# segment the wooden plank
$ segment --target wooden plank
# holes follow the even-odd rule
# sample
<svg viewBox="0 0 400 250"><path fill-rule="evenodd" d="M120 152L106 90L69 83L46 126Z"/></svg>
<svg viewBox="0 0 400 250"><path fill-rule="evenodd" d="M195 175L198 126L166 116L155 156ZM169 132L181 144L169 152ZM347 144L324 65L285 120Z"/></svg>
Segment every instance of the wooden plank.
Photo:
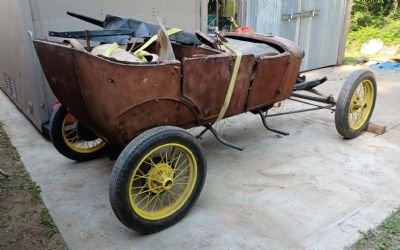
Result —
<svg viewBox="0 0 400 250"><path fill-rule="evenodd" d="M378 135L383 135L386 131L386 126L381 126L373 123L369 123L367 129L368 132Z"/></svg>

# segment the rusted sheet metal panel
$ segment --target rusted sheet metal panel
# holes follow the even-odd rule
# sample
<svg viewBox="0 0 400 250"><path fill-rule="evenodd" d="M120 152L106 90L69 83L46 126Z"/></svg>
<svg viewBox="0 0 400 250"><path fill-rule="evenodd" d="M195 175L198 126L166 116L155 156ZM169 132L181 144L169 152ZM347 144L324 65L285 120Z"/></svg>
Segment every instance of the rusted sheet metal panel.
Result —
<svg viewBox="0 0 400 250"><path fill-rule="evenodd" d="M293 57L300 59L304 58L304 53L302 49L301 49L293 42L285 38L272 35L266 35L250 33L243 33L227 32L223 34L223 35L228 38L232 38L256 42L262 42L270 45L277 49L282 53L286 51L290 53Z"/></svg>
<svg viewBox="0 0 400 250"><path fill-rule="evenodd" d="M177 60L181 61L185 58L189 58L195 56L213 55L220 54L220 52L219 51L215 51L211 49L207 49L199 47L195 47L187 45L180 45L173 43L172 42L173 51L174 49L175 56ZM156 50L157 49L153 50L156 51Z"/></svg>
<svg viewBox="0 0 400 250"><path fill-rule="evenodd" d="M74 70L75 63L74 60L74 54L72 50L65 46L59 45L55 45L54 43L46 42L36 42L35 40L34 44L45 74L48 81L52 83L51 87L53 92L58 98L61 103L68 103L68 108L72 109L77 117L86 117L86 119L90 119L89 113L86 107L77 76Z"/></svg>
<svg viewBox="0 0 400 250"><path fill-rule="evenodd" d="M197 125L195 115L189 107L178 101L168 100L162 99L164 100L154 100L135 106L123 113L112 121L112 125L116 130L118 138L113 140L116 140L120 145L127 144L138 135L148 129L153 127L170 125L185 128L191 128Z"/></svg>
<svg viewBox="0 0 400 250"><path fill-rule="evenodd" d="M234 38L266 43L280 50L282 54L273 57L267 56L259 58L256 69L254 71L255 77L251 89L247 103L247 110L252 110L266 106L287 98L290 96L298 74L301 62L304 56L304 52L293 42L281 37L277 37L272 35L249 34L225 33L226 37Z"/></svg>
<svg viewBox="0 0 400 250"><path fill-rule="evenodd" d="M232 75L235 57L221 55L223 56L212 56L197 58L185 59L183 62L183 93L184 97L190 100L198 109L202 121L214 121L220 113L222 106L224 102ZM249 88L251 73L253 69L254 60L254 56L250 55L243 57L232 97L226 116L236 115L245 111L245 105Z"/></svg>
<svg viewBox="0 0 400 250"><path fill-rule="evenodd" d="M275 103L276 97L280 95L281 90L283 74L285 70L291 56L289 53L285 53L278 56L261 58L257 64L256 72L256 76L252 86L247 105L249 110L255 109L259 107L264 107L271 104Z"/></svg>
<svg viewBox="0 0 400 250"><path fill-rule="evenodd" d="M122 118L131 110L146 102L164 99L178 101L180 100L180 91L181 81L180 63L169 64L165 65L129 65L110 62L81 52L76 54L75 59L75 68L81 87L83 96L86 101L87 108L92 111L91 116L96 123L91 126L97 126L99 131L105 131L109 138L115 138L118 133L118 143L123 137L123 123L121 123ZM144 121L143 128L154 127L166 119L159 111L153 110L154 112ZM125 124L138 122L135 119L125 121ZM170 114L176 112L176 110L169 110ZM120 125L115 122L120 120Z"/></svg>

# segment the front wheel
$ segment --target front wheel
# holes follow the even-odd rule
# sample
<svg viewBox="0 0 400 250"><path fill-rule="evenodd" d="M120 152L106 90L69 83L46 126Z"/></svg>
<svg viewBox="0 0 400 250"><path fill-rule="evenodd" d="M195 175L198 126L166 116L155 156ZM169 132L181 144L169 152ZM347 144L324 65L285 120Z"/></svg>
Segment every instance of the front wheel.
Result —
<svg viewBox="0 0 400 250"><path fill-rule="evenodd" d="M158 127L146 131L133 140L122 152L115 164L112 173L109 191L110 202L113 210L118 219L127 227L141 233L154 233L173 225L185 216L198 198L202 189L206 175L206 164L201 147L193 136L181 129L174 127Z"/></svg>
<svg viewBox="0 0 400 250"><path fill-rule="evenodd" d="M342 88L338 98L335 117L335 123L338 133L347 139L355 138L361 134L367 127L375 106L377 91L376 80L373 73L367 70L357 70L349 76Z"/></svg>

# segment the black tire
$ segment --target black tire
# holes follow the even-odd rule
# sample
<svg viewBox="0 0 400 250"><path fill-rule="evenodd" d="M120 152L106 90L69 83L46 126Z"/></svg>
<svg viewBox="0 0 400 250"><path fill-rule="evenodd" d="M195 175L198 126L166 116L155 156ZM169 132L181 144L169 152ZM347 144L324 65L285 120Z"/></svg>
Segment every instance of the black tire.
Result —
<svg viewBox="0 0 400 250"><path fill-rule="evenodd" d="M346 139L351 139L359 136L366 128L373 113L375 105L377 93L377 89L376 80L374 75L371 71L362 69L354 72L348 77L341 90L338 98L337 103L335 117L335 123L337 131L341 135ZM352 124L353 121L351 120L350 113L355 111L351 111L351 105L353 106L352 100L353 96L356 97L355 94L356 89L361 85L359 84L365 84L372 90L373 90L370 97L371 103L365 106L361 105L360 112L367 112L365 115L362 113L363 119L355 122L358 122L357 126ZM369 90L364 93L364 98L369 91ZM365 90L365 85L363 85L364 92Z"/></svg>
<svg viewBox="0 0 400 250"><path fill-rule="evenodd" d="M110 203L117 218L126 226L131 229L143 234L148 234L157 232L175 224L187 214L199 196L203 187L206 175L206 164L201 147L195 138L184 130L179 128L165 126L167 127L159 127L148 130L141 134L127 145L117 160L112 171L109 192ZM184 146L191 151L197 163L197 173L193 189L189 192L187 197L179 209L164 218L153 220L145 218L135 211L131 205L129 189L133 190L134 186L130 187L130 181L135 179L135 173L144 165L144 157L157 148L171 143L175 143ZM149 169L145 175L150 176L150 172L153 167L148 165ZM148 186L148 180L143 180L145 186L150 190ZM155 161L160 158L158 156L151 158ZM145 191L151 195L156 196L150 191ZM178 162L173 169L177 169ZM160 197L164 193L160 192ZM160 198L160 203L164 202ZM169 191L162 191L166 193ZM171 160L171 166L173 165Z"/></svg>
<svg viewBox="0 0 400 250"><path fill-rule="evenodd" d="M66 157L70 159L78 162L82 162L92 160L103 156L106 152L107 148L107 144L103 141L101 142L103 146L90 152L80 152L75 149L69 145L66 141L64 137L63 125L69 112L63 105L59 105L53 112L50 121L50 137L53 144L57 151ZM86 137L93 137L93 136L86 127L82 124L78 124L79 122L77 120L77 127L76 131L80 130L85 131ZM79 136L79 132L74 132L75 134ZM96 136L96 139L101 140L100 138ZM83 138L82 141L86 141Z"/></svg>

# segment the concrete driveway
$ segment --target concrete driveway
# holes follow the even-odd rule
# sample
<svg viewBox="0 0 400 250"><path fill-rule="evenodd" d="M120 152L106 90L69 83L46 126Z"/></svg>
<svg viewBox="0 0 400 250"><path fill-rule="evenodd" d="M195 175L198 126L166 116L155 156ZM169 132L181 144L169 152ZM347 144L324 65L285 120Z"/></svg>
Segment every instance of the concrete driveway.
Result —
<svg viewBox="0 0 400 250"><path fill-rule="evenodd" d="M335 130L333 113L321 111L271 119L270 124L276 128L291 132L290 136L283 138L265 130L257 116L250 114L241 115L220 123L217 128L231 141L245 146L245 152L239 152L221 145L209 135L202 141L208 161L208 174L203 192L191 212L177 225L154 235L142 236L125 228L114 216L108 201L108 183L113 163L106 158L86 163L75 163L58 154L49 141L45 140L21 114L1 91L0 96L0 118L13 143L17 148L27 169L42 189L42 196L68 246L72 249L320 249L340 249L351 244L360 237L359 230L364 231L379 224L392 210L400 205L400 97L400 72L375 71L379 84L379 96L372 121L388 127L388 132L380 137L367 133L354 140L343 140ZM315 71L308 73L310 78L327 75L330 79L321 89L336 96L345 78L355 67L343 66ZM294 105L285 102L282 110L291 110Z"/></svg>

